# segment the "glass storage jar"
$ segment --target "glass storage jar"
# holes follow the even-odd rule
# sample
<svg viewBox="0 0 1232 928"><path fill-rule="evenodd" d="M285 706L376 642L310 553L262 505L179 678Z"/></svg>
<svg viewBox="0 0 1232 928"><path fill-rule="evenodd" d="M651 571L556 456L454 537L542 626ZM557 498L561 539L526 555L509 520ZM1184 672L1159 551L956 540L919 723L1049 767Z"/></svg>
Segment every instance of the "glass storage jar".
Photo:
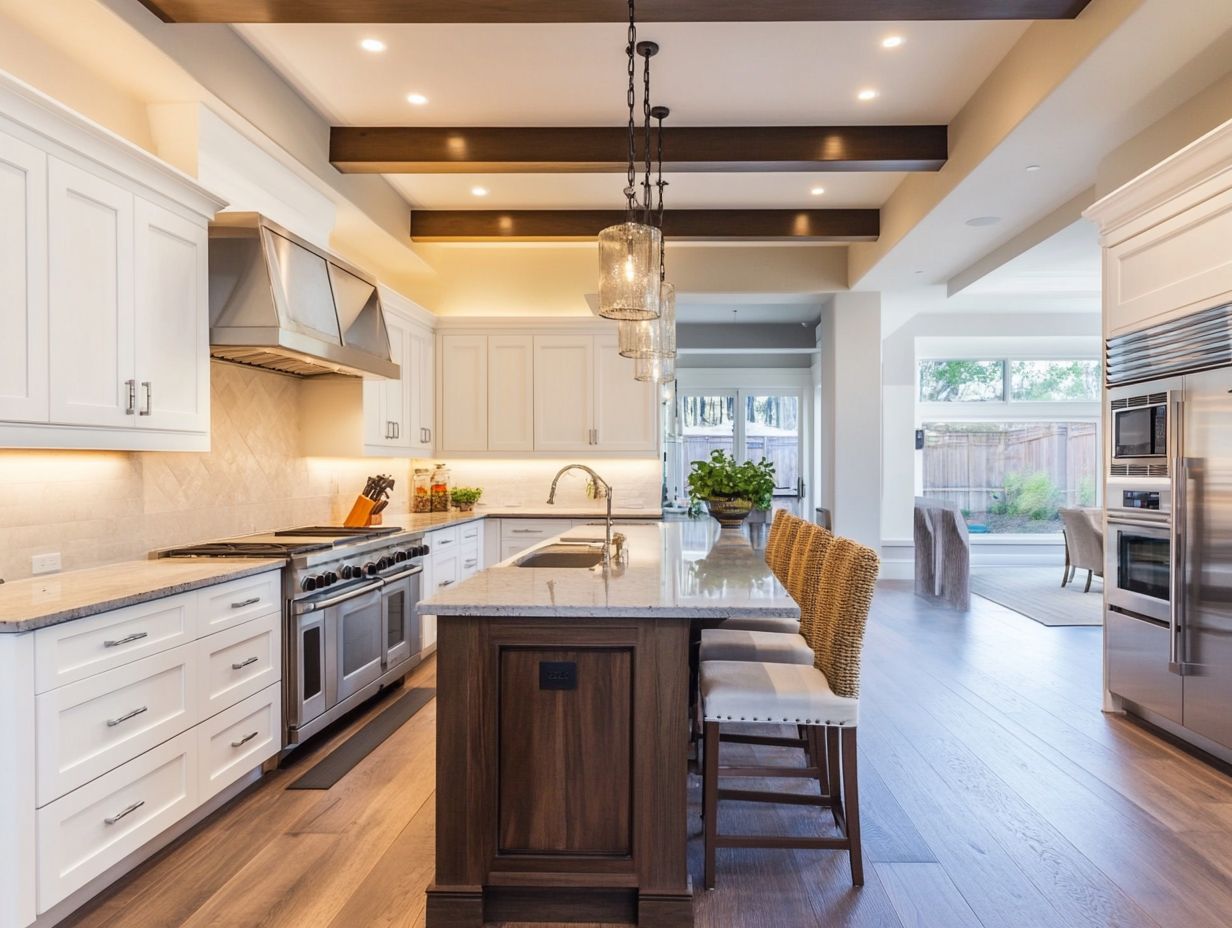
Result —
<svg viewBox="0 0 1232 928"><path fill-rule="evenodd" d="M426 468L415 468L412 480L412 513L429 513L433 511L432 494L432 485L430 471Z"/></svg>
<svg viewBox="0 0 1232 928"><path fill-rule="evenodd" d="M433 512L447 512L450 507L450 472L444 464L440 462L433 471L431 477L431 500Z"/></svg>

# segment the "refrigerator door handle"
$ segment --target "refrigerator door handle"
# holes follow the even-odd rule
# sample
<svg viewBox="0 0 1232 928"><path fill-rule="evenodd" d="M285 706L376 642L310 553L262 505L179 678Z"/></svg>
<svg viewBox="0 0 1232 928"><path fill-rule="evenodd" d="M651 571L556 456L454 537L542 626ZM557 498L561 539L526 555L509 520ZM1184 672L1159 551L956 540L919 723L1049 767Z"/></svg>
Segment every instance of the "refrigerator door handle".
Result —
<svg viewBox="0 0 1232 928"><path fill-rule="evenodd" d="M1184 399L1173 390L1169 395L1168 417L1169 471L1171 479L1172 515L1170 522L1169 554L1170 558L1169 587L1169 671L1180 676L1185 675L1187 666L1184 653L1186 582L1187 487L1188 481L1184 451Z"/></svg>

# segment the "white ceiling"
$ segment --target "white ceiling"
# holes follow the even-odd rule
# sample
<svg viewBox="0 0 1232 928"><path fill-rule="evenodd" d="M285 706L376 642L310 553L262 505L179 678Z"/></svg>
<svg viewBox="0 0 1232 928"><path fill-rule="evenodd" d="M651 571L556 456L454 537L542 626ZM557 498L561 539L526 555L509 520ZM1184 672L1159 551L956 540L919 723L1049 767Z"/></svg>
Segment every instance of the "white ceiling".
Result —
<svg viewBox="0 0 1232 928"><path fill-rule="evenodd" d="M478 25L357 25L259 24L234 28L334 124L438 126L615 126L625 122L624 27L616 24ZM947 124L1029 25L1022 22L915 22L911 23L668 23L643 25L638 37L658 41L663 49L652 63L653 99L672 107L671 125ZM672 175L668 203L679 208L878 208L901 181L903 174L802 174ZM621 205L620 175L391 175L390 180L413 207L442 209L588 208ZM358 47L363 38L380 38L388 48L377 55ZM889 34L905 38L900 48L884 49L880 43ZM414 91L429 98L427 106L411 106L405 98ZM872 87L880 93L871 103L858 101L857 92ZM485 199L472 196L475 185L490 190ZM825 187L825 195L811 196L813 186Z"/></svg>
<svg viewBox="0 0 1232 928"><path fill-rule="evenodd" d="M821 305L817 302L773 301L766 297L766 302L743 302L739 303L682 298L677 307L677 322L684 324L801 324L815 325L820 321Z"/></svg>
<svg viewBox="0 0 1232 928"><path fill-rule="evenodd" d="M1093 223L1082 219L1007 262L964 289L967 294L1002 294L1089 295L1098 300L1101 290L1101 250L1097 229Z"/></svg>

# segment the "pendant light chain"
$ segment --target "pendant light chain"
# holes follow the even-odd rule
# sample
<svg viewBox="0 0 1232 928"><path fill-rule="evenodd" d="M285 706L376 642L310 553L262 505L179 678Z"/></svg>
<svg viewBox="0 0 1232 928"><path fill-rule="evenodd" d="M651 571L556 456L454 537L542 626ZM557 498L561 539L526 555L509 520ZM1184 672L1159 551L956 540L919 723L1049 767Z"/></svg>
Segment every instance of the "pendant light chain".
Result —
<svg viewBox="0 0 1232 928"><path fill-rule="evenodd" d="M628 78L627 101L628 113L627 136L627 185L625 191L627 202L627 221L633 222L636 208L636 149L635 145L636 129L635 113L636 105L636 50L637 38L635 0L629 0L628 6L629 10L627 56L627 74Z"/></svg>
<svg viewBox="0 0 1232 928"><path fill-rule="evenodd" d="M651 195L652 152L651 139L651 58L654 53L648 50L644 55L643 115L644 121L644 166L645 170L643 187L644 211L644 223L650 226L653 207L653 199Z"/></svg>
<svg viewBox="0 0 1232 928"><path fill-rule="evenodd" d="M657 165L658 169L657 186L658 190L657 223L661 233L660 242L660 281L666 280L665 259L665 245L666 237L664 231L665 208L664 203L664 191L668 183L663 178L663 120L665 116L665 107L660 107L656 109L657 123Z"/></svg>

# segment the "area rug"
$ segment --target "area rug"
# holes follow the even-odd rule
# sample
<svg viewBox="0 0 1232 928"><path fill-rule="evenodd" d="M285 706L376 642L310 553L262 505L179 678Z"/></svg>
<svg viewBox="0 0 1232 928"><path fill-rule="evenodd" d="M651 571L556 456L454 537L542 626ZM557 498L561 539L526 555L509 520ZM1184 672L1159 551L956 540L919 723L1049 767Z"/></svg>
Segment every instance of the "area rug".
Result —
<svg viewBox="0 0 1232 928"><path fill-rule="evenodd" d="M369 722L355 734L286 788L296 790L328 790L436 696L436 689L429 687L417 687L410 690Z"/></svg>
<svg viewBox="0 0 1232 928"><path fill-rule="evenodd" d="M1100 578L1094 578L1090 592L1083 594L1087 572L1079 570L1074 581L1062 589L1061 584L1062 568L1027 567L976 568L972 571L971 590L975 594L999 604L1047 626L1098 626L1103 624L1103 587Z"/></svg>

